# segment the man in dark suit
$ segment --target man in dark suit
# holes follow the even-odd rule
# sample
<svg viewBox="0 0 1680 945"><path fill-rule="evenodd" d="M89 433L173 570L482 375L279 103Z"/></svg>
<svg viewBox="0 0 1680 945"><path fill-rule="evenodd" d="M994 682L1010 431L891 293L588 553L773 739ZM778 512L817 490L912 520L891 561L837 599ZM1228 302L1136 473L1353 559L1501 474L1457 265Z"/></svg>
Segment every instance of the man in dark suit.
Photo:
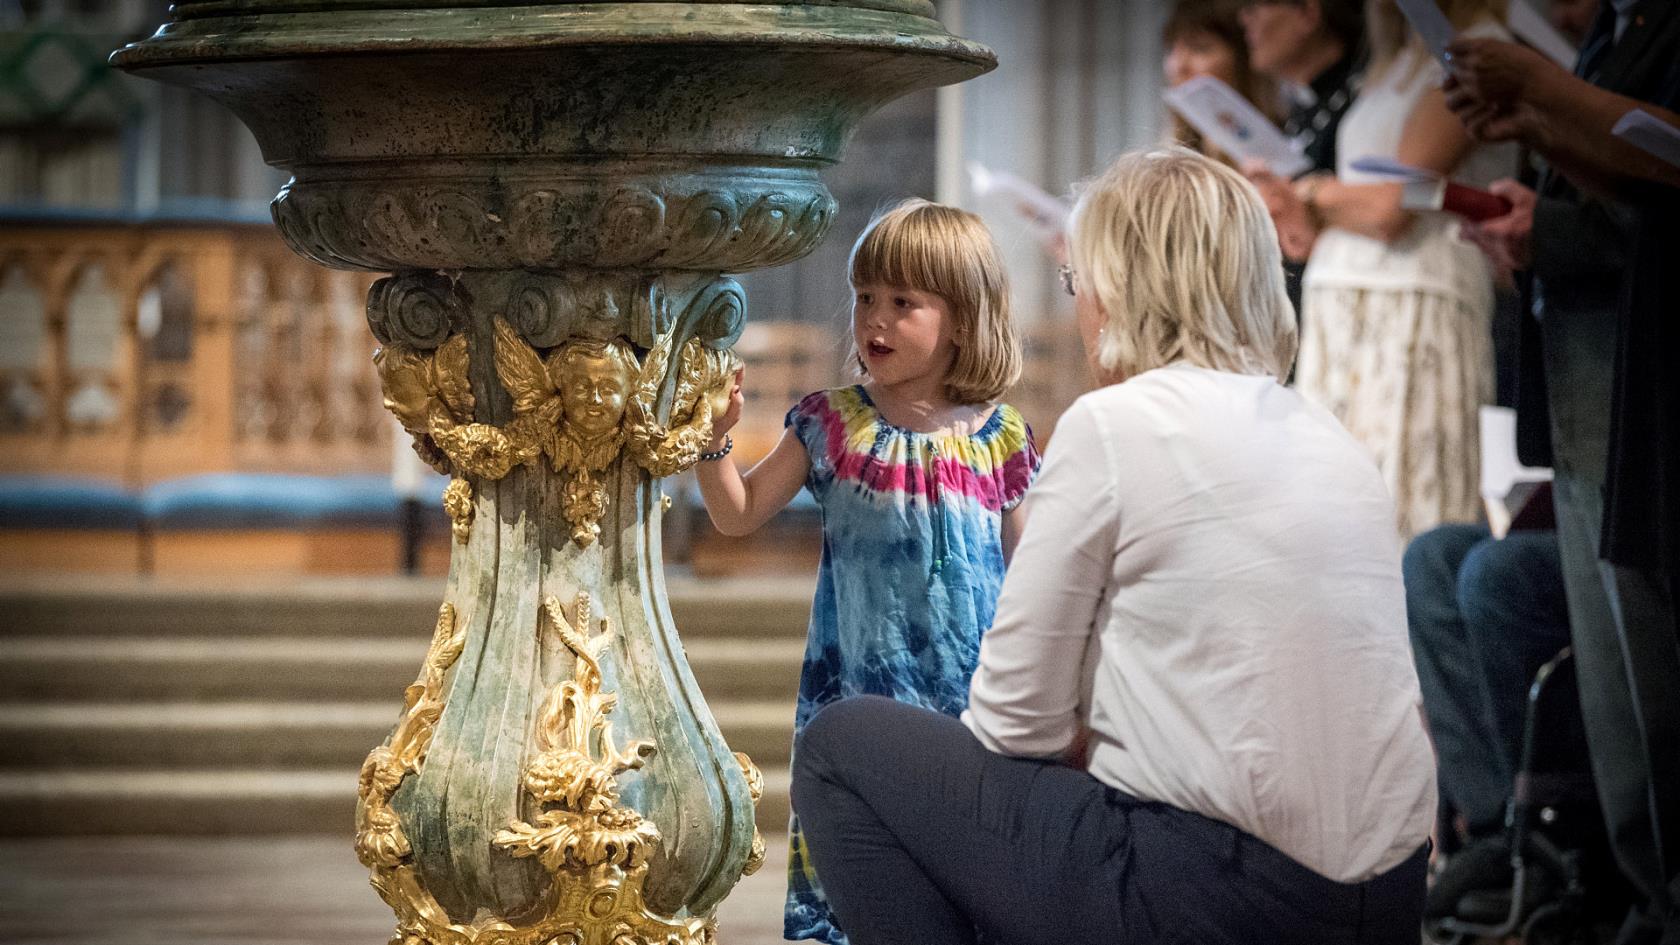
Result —
<svg viewBox="0 0 1680 945"><path fill-rule="evenodd" d="M1661 105L1672 101L1680 67L1680 0L1614 0L1601 5L1571 81L1532 53L1501 43L1467 42L1453 46L1448 100L1478 138L1523 140L1552 163L1535 193L1505 181L1494 188L1513 202L1513 212L1473 232L1497 260L1531 272L1534 320L1525 320L1518 434L1525 462L1554 465L1556 509L1582 703L1594 773L1613 847L1622 870L1646 901L1624 926L1618 942L1680 942L1680 640L1675 626L1673 456L1664 455L1674 433L1673 330L1680 250L1672 242L1679 201L1658 164L1607 138L1609 125L1587 107L1607 107L1598 91Z"/></svg>

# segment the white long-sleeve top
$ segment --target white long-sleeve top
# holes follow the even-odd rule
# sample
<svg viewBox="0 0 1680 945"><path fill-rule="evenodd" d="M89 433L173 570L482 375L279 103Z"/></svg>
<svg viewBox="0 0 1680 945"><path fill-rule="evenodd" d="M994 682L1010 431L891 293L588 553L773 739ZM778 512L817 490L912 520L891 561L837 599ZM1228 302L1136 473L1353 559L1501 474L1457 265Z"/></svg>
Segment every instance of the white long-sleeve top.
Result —
<svg viewBox="0 0 1680 945"><path fill-rule="evenodd" d="M1052 758L1068 750L1081 726L1091 730L1090 773L1119 790L1233 824L1334 881L1362 881L1399 864L1425 841L1433 823L1436 787L1408 634L1392 505L1374 462L1329 414L1271 378L1206 370L1180 362L1083 396L1062 416L1029 500L1028 523L1004 582L993 626L984 637L964 722L990 750L1010 755Z"/></svg>

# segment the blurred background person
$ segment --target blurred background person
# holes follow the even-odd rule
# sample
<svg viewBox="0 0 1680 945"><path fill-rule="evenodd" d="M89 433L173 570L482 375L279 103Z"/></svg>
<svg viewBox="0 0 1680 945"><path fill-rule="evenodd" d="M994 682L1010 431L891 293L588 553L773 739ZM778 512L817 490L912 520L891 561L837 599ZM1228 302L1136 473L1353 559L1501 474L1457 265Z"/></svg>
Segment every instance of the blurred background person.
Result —
<svg viewBox="0 0 1680 945"><path fill-rule="evenodd" d="M1311 164L1310 172L1336 169L1336 138L1341 119L1355 100L1362 72L1365 29L1363 0L1247 0L1239 13L1251 67L1280 81L1287 106L1281 128ZM1302 219L1287 227L1272 209L1285 259L1286 288L1299 317L1302 306L1302 275L1315 231Z"/></svg>
<svg viewBox="0 0 1680 945"><path fill-rule="evenodd" d="M1253 68L1239 18L1244 0L1179 0L1172 8L1162 32L1164 82L1172 88L1197 77L1210 76L1233 88L1275 124L1284 120L1284 108L1277 80ZM1175 112L1169 116L1169 140L1231 165L1230 157L1214 147Z"/></svg>
<svg viewBox="0 0 1680 945"><path fill-rule="evenodd" d="M1242 4L1239 16L1252 69L1284 82L1289 106L1283 121L1283 132L1292 138L1317 171L1335 169L1337 128L1358 92L1365 33L1362 0L1249 0Z"/></svg>
<svg viewBox="0 0 1680 945"><path fill-rule="evenodd" d="M1676 313L1680 308L1680 172L1609 134L1617 119L1636 106L1672 125L1680 121L1680 4L1640 0L1602 4L1572 76L1530 51L1508 43L1479 41L1456 43L1447 100L1479 138L1520 140L1546 159L1551 168L1534 191L1509 181L1495 186L1513 202L1513 212L1479 226L1474 233L1492 255L1532 274L1533 319L1526 319L1518 420L1527 463L1551 462L1555 472L1555 500L1583 714L1600 802L1618 864L1644 900L1623 925L1618 944L1680 942L1680 707L1680 650L1674 601L1680 594L1680 472L1675 445L1680 427L1680 388L1673 383Z"/></svg>
<svg viewBox="0 0 1680 945"><path fill-rule="evenodd" d="M1398 530L1406 538L1443 522L1474 521L1480 516L1478 411L1493 391L1491 321L1494 302L1493 272L1482 253L1459 235L1460 221L1446 213L1402 207L1402 184L1352 170L1352 162L1366 156L1383 157L1480 187L1514 172L1517 152L1511 145L1477 146L1447 106L1440 86L1445 74L1390 0L1370 0L1367 6L1368 67L1357 99L1342 120L1337 139L1337 170L1287 182L1260 171L1253 173L1281 229L1305 225L1318 232L1304 277L1303 338L1297 381L1306 394L1329 408L1374 455L1395 498ZM1462 36L1507 38L1504 0L1448 0L1442 8Z"/></svg>

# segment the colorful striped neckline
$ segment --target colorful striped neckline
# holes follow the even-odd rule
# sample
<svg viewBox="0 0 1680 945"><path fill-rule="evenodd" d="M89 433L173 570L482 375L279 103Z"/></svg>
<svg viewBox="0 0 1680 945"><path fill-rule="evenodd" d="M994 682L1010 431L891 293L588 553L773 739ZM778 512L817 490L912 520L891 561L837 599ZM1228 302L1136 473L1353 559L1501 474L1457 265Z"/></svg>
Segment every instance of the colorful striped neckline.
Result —
<svg viewBox="0 0 1680 945"><path fill-rule="evenodd" d="M996 434L1003 422L1004 405L996 404L979 430L971 434L962 434L947 432L922 432L900 426L888 420L868 392L863 384L855 384L851 388L863 405L873 412L879 425L888 430L911 438L930 439L950 438L975 440L984 442Z"/></svg>

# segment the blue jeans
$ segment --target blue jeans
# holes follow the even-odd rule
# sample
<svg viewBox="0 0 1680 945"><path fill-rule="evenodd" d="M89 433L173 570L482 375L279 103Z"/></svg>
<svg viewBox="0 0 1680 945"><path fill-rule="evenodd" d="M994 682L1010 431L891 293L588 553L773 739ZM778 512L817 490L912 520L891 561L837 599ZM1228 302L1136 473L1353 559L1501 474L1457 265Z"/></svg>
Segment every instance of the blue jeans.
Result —
<svg viewBox="0 0 1680 945"><path fill-rule="evenodd" d="M1527 693L1537 670L1570 642L1569 615L1556 533L1549 531L1516 531L1497 541L1480 525L1444 525L1417 536L1406 550L1403 566L1411 640L1439 767L1438 779L1444 799L1464 817L1473 835L1500 831L1520 754Z"/></svg>

